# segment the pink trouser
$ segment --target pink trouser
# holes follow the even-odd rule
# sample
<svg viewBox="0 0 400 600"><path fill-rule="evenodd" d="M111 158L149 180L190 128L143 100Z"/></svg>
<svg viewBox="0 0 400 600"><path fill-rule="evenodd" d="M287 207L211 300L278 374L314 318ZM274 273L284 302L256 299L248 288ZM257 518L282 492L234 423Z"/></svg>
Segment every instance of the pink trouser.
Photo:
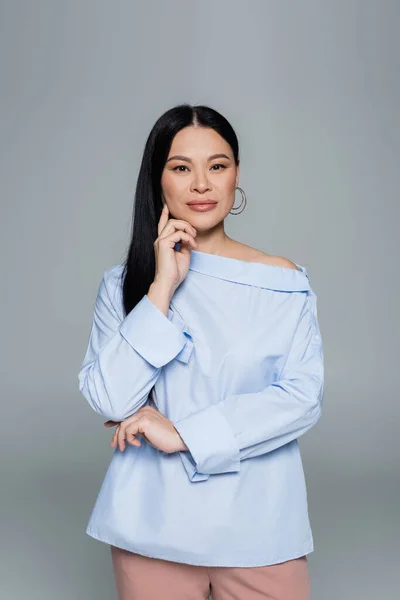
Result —
<svg viewBox="0 0 400 600"><path fill-rule="evenodd" d="M307 559L305 555L299 558L272 565L257 567L209 567L192 565L143 556L110 545L115 579L119 600L207 600L212 593L212 600L310 600L310 584Z"/></svg>

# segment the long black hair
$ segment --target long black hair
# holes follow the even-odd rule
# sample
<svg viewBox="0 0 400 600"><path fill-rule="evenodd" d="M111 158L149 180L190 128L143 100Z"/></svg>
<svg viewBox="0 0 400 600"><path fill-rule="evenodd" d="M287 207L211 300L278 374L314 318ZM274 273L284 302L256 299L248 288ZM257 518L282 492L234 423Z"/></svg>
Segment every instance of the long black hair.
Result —
<svg viewBox="0 0 400 600"><path fill-rule="evenodd" d="M197 126L211 128L221 135L231 147L236 165L239 165L239 155L238 140L234 130L226 118L215 110L207 106L184 103L168 110L157 120L149 134L144 150L135 193L131 232L131 239L122 274L123 280L123 303L126 316L143 297L147 293L155 275L155 260L154 243L158 235L157 225L160 218L163 206L162 202L161 177L173 139L180 130L188 126Z"/></svg>

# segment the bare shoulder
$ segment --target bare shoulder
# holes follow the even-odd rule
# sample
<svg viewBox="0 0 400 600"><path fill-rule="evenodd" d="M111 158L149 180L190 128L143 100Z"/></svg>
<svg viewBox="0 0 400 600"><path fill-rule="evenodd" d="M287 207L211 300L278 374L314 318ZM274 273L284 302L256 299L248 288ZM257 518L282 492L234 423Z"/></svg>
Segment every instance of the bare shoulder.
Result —
<svg viewBox="0 0 400 600"><path fill-rule="evenodd" d="M264 264L268 264L270 265L294 269L298 270L296 264L291 260L281 256L269 255L264 253L260 253L258 260Z"/></svg>
<svg viewBox="0 0 400 600"><path fill-rule="evenodd" d="M274 266L289 268L298 270L296 264L292 261L282 256L271 255L263 252L260 250L247 245L246 244L238 243L236 247L236 251L237 257L243 260L250 262L258 262L269 265Z"/></svg>

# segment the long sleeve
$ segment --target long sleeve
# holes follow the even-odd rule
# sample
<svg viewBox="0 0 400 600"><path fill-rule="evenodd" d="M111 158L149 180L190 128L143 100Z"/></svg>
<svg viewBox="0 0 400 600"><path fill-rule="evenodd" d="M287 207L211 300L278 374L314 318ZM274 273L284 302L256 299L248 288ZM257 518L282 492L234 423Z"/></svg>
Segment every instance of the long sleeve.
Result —
<svg viewBox="0 0 400 600"><path fill-rule="evenodd" d="M324 379L323 348L317 316L316 294L311 289L305 296L305 300L285 364L279 379L258 392L229 395L222 400L173 423L189 450L180 452L183 464L190 480L195 482L205 480L212 474L239 472L242 460L268 453L301 436L319 420L323 401Z"/></svg>
<svg viewBox="0 0 400 600"><path fill-rule="evenodd" d="M121 299L116 306L115 298L122 298L122 293L116 294L111 269L105 272L99 286L95 303L93 320L87 350L78 375L79 389L92 408L103 417L117 421L121 421L132 415L144 405L151 389L159 377L162 367L180 355L183 361L187 362L187 344L193 344L181 329L157 308L145 294L140 302L122 319Z"/></svg>

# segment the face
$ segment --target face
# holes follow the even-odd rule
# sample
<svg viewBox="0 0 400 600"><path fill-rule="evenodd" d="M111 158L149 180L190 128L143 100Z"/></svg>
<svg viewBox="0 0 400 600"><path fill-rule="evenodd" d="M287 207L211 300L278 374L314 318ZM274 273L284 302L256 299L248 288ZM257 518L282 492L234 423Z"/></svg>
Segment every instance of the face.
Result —
<svg viewBox="0 0 400 600"><path fill-rule="evenodd" d="M205 231L213 227L224 219L232 208L235 198L235 189L238 184L240 168L236 166L230 145L216 132L210 128L190 126L179 131L174 138L170 150L162 175L161 182L163 199L167 204L171 217L188 221L199 231ZM194 205L189 203L201 201L204 205Z"/></svg>

